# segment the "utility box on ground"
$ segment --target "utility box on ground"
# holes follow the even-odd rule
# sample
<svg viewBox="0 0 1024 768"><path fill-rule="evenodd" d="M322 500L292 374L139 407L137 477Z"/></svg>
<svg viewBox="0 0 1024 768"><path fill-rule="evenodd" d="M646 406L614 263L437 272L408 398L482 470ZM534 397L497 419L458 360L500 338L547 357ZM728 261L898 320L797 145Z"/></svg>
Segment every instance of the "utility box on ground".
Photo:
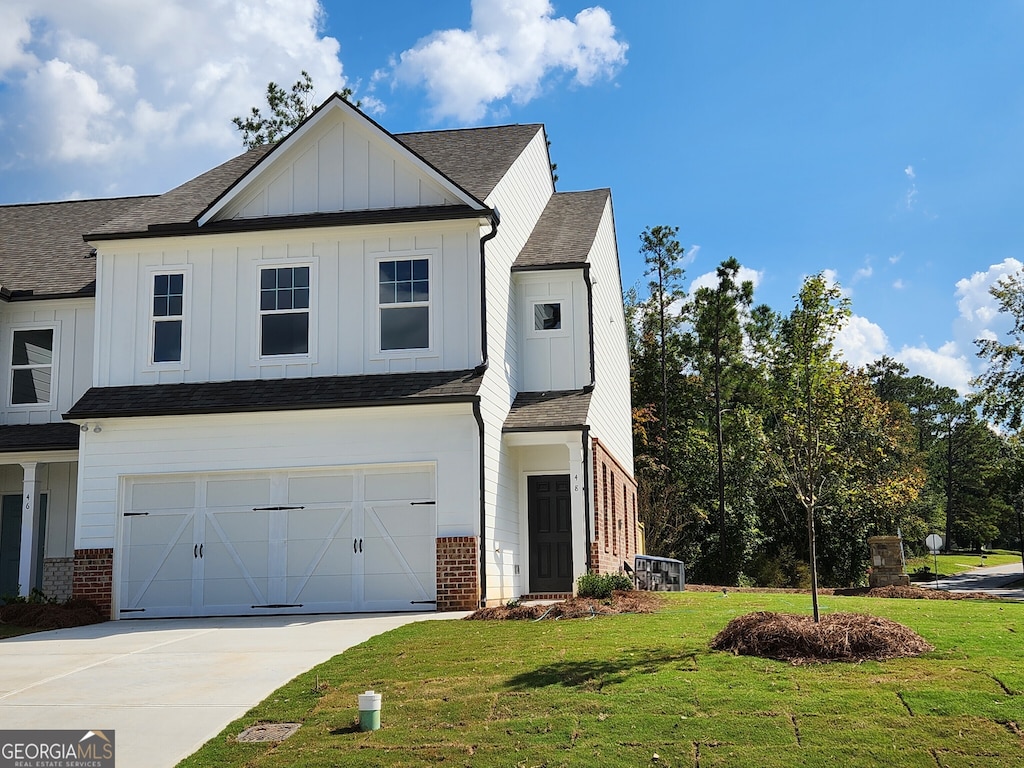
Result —
<svg viewBox="0 0 1024 768"><path fill-rule="evenodd" d="M889 586L910 586L909 576L905 572L905 565L902 547L902 542L900 536L875 536L868 539L871 552L871 567L869 575L869 586L873 588Z"/></svg>
<svg viewBox="0 0 1024 768"><path fill-rule="evenodd" d="M683 562L675 559L644 555L635 555L635 566L636 588L641 590L656 591L683 591L685 587L685 570Z"/></svg>

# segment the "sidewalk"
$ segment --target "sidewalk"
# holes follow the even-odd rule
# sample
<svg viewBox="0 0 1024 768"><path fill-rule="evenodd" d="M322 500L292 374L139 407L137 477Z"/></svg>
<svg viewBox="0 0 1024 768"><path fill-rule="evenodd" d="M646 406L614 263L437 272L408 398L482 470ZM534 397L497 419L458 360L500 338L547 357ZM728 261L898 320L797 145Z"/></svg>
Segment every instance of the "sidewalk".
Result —
<svg viewBox="0 0 1024 768"><path fill-rule="evenodd" d="M985 592L1001 598L1024 601L1024 585L1008 589L1008 585L1024 579L1024 566L1018 562L1008 565L976 568L969 571L932 582L918 582L918 586L956 592Z"/></svg>

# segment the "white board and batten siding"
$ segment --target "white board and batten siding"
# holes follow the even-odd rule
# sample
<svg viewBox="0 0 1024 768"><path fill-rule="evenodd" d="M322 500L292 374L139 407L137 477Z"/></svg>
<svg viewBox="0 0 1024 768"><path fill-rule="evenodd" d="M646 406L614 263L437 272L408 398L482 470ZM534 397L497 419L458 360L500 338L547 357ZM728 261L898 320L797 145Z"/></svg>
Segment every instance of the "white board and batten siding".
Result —
<svg viewBox="0 0 1024 768"><path fill-rule="evenodd" d="M147 615L206 615L267 612L266 605L303 605L283 611L408 610L434 608L436 537L477 535L479 524L479 494L478 475L465 469L478 465L477 426L469 404L181 417L143 417L103 421L102 431L88 433L81 471L77 540L78 548L116 548L115 603L128 610L148 609ZM145 564L161 552L171 559L146 569Z"/></svg>
<svg viewBox="0 0 1024 768"><path fill-rule="evenodd" d="M519 390L532 392L578 390L591 384L588 297L581 270L546 271L515 274L518 291L521 360ZM534 318L535 304L556 303L561 307L561 328L549 330L537 330Z"/></svg>
<svg viewBox="0 0 1024 768"><path fill-rule="evenodd" d="M60 422L62 416L91 385L94 332L94 301L90 299L64 299L60 300L7 302L0 305L0 359L6 372L0 379L0 405L3 424L36 424ZM14 332L18 330L36 330L53 329L53 350L52 368L47 372L51 398L48 403L12 405L12 380L11 367Z"/></svg>
<svg viewBox="0 0 1024 768"><path fill-rule="evenodd" d="M392 225L384 237L377 227L360 227L171 238L128 243L104 243L98 258L99 323L100 341L96 362L96 385L104 386L467 369L480 363L479 260L477 221ZM426 349L381 351L379 342L378 265L383 260L428 259L430 283L430 341ZM259 356L259 269L274 266L309 266L311 283L309 354L269 357ZM184 343L181 363L151 363L151 298L155 273L177 271L185 275Z"/></svg>

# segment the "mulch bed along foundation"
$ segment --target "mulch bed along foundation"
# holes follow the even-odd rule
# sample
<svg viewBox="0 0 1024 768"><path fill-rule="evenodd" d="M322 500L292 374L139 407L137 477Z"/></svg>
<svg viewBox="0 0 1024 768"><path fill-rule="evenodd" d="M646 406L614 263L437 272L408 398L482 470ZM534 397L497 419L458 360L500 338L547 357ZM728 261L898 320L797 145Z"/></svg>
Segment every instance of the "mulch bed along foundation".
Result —
<svg viewBox="0 0 1024 768"><path fill-rule="evenodd" d="M652 613L660 607L663 598L657 593L632 590L626 591L615 591L610 599L582 598L576 597L549 605L541 604L520 605L512 607L502 606L483 608L466 617L471 620L525 620L585 618L601 615L612 615L624 613Z"/></svg>
<svg viewBox="0 0 1024 768"><path fill-rule="evenodd" d="M51 603L11 603L0 606L0 623L8 624L17 627L47 630L81 626L103 622L107 620L91 602L80 600L71 600L61 604Z"/></svg>
<svg viewBox="0 0 1024 768"><path fill-rule="evenodd" d="M878 661L915 656L933 650L932 646L908 627L884 618L860 614L839 612L821 616L819 624L811 616L762 612L756 612L733 619L711 642L711 648L736 654L783 660L795 664L841 661L845 662Z"/></svg>

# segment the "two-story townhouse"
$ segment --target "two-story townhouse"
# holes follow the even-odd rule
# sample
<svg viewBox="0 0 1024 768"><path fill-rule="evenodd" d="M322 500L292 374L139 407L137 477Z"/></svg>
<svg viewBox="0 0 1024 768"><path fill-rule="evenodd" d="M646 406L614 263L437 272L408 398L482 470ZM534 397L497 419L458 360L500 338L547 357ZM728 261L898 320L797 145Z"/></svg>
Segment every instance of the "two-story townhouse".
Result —
<svg viewBox="0 0 1024 768"><path fill-rule="evenodd" d="M13 382L43 380L44 353L17 351L41 339L25 334L40 322L81 354L50 353L74 371L66 384L59 369L48 374L72 396L36 418L65 441L48 456L11 451L4 488L22 485L18 572L22 592L38 561L55 570L73 556L72 591L110 608L113 618L335 611L466 609L530 594L565 594L585 570L615 571L637 551L639 530L632 470L628 362L610 192L554 193L544 127L525 125L393 135L336 95L279 144L252 150L159 197L92 203L117 209L65 228L55 203L53 226L85 236L75 266L95 281L78 286L82 328L71 335L50 320L63 296L37 297L41 309L0 316L5 329L22 332L6 347ZM78 489L61 507L64 538L52 534L56 503L40 504L40 465L67 467L55 487ZM21 413L9 395L0 446Z"/></svg>

